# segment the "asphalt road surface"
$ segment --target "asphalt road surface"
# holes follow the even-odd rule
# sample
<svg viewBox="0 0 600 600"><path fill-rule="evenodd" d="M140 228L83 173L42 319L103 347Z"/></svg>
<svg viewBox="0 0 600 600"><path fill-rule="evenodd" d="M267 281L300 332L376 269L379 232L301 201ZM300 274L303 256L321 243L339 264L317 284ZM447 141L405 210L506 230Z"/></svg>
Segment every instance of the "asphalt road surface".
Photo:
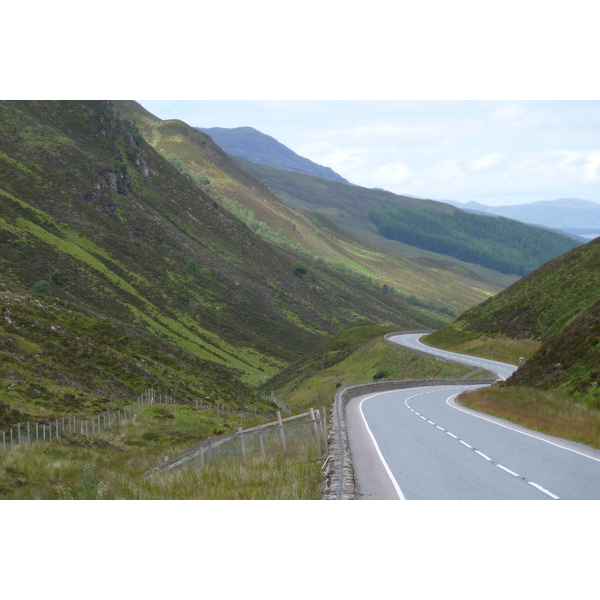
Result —
<svg viewBox="0 0 600 600"><path fill-rule="evenodd" d="M518 500L600 499L600 452L585 446L536 432L458 405L454 400L461 392L478 387L452 385L424 387L371 394L355 398L348 403L346 414L349 444L352 453L358 499L489 500L513 499ZM492 361L434 350L434 352L452 356L508 377L517 367ZM394 342L418 345L418 335L394 337ZM433 350L421 344L418 349Z"/></svg>

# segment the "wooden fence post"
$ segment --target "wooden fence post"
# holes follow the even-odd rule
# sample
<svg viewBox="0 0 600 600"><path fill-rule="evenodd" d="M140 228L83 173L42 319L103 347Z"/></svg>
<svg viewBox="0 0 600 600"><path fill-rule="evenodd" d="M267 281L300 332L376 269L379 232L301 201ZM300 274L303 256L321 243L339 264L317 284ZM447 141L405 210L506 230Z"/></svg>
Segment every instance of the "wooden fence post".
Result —
<svg viewBox="0 0 600 600"><path fill-rule="evenodd" d="M326 408L322 407L322 409L320 409L321 415L321 423L323 438L325 442L326 445L327 443L327 412Z"/></svg>
<svg viewBox="0 0 600 600"><path fill-rule="evenodd" d="M316 439L318 446L318 450L320 456L321 454L321 438L319 434L318 427L318 425L316 421L315 412L313 408L310 408L310 413L311 419L313 422L313 429Z"/></svg>
<svg viewBox="0 0 600 600"><path fill-rule="evenodd" d="M283 448L286 448L286 443L284 429L282 424L281 413L280 411L277 411L277 417L280 433L280 434L281 441Z"/></svg>
<svg viewBox="0 0 600 600"><path fill-rule="evenodd" d="M242 433L242 427L238 427L238 432L240 433L240 437L241 451L242 457L245 461L246 456L245 449L244 437Z"/></svg>
<svg viewBox="0 0 600 600"><path fill-rule="evenodd" d="M259 444L260 448L261 456L263 457L265 456L264 443L263 436L262 425L258 427Z"/></svg>

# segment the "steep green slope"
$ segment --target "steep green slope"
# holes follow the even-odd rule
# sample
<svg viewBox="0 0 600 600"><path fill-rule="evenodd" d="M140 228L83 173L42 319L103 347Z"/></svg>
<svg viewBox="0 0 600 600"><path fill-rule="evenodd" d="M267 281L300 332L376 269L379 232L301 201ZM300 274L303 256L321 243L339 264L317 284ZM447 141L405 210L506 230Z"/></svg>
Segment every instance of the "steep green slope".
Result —
<svg viewBox="0 0 600 600"><path fill-rule="evenodd" d="M176 397L178 401L192 403L200 397L206 404L225 403L234 411L273 409L237 378L238 373L214 362L204 360L174 344L141 329L41 293L31 294L8 282L0 274L0 430L25 421L49 422L67 415L89 416L131 404L145 390L153 388Z"/></svg>
<svg viewBox="0 0 600 600"><path fill-rule="evenodd" d="M536 354L521 367L517 371L508 381L508 385L526 386L544 388L558 388L582 396L600 408L600 299L582 313L559 334L548 340Z"/></svg>
<svg viewBox="0 0 600 600"><path fill-rule="evenodd" d="M536 388L556 388L593 401L600 401L600 278L600 237L544 265L491 299L465 312L453 322L427 337L427 343L444 348L456 348L462 344L463 348L479 340L490 338L487 343L493 347L495 339L501 344L518 340L534 340L536 350L505 384L511 386L526 386Z"/></svg>
<svg viewBox="0 0 600 600"><path fill-rule="evenodd" d="M490 270L509 275L522 275L573 248L580 243L568 237L540 228L497 217L469 214L445 203L400 196L386 191L344 185L326 180L278 170L241 159L237 159L242 166L266 184L284 202L298 209L308 209L320 212L344 229L364 236L405 255L425 254L434 257L444 256L462 262L490 281L499 281ZM481 271L481 266L489 271Z"/></svg>
<svg viewBox="0 0 600 600"><path fill-rule="evenodd" d="M444 343L444 339L472 339L482 334L501 335L512 338L529 338L541 341L546 341L559 333L581 313L587 310L600 296L600 239L597 238L547 263L529 275L521 279L499 294L464 313L451 324L428 337L428 341L434 345Z"/></svg>
<svg viewBox="0 0 600 600"><path fill-rule="evenodd" d="M430 306L446 307L441 315L457 314L496 293L515 280L515 276L504 276L480 267L468 266L458 261L406 246L403 254L372 240L368 235L357 235L333 222L329 215L309 204L300 206L300 211L283 203L204 134L180 121L162 121L134 102L116 102L117 109L138 127L148 141L188 177L237 216L262 238L284 249L289 249L344 274L357 277L389 292L393 290L416 306ZM289 185L305 185L307 181L319 184L324 180L275 169L271 169L285 178L292 177ZM337 184L349 190L355 186Z"/></svg>
<svg viewBox="0 0 600 600"><path fill-rule="evenodd" d="M30 290L44 280L51 295L92 308L105 315L136 325L204 358L240 369L248 380L261 381L310 350L325 336L352 325L389 321L405 326L439 325L448 317L416 306L295 254L267 243L148 145L133 124L121 118L111 102L4 102L0 104L0 264L8 278ZM293 270L301 257L305 264L303 276ZM175 131L180 128L186 124L169 123ZM254 180L239 168L239 176Z"/></svg>

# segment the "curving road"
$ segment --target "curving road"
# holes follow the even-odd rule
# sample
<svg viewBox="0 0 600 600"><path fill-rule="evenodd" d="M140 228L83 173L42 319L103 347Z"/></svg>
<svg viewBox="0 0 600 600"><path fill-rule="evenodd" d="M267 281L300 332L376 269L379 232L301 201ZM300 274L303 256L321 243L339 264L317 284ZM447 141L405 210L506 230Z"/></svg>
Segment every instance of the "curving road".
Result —
<svg viewBox="0 0 600 600"><path fill-rule="evenodd" d="M371 394L355 398L348 403L346 410L348 437L354 465L356 490L358 499L493 499L545 500L562 499L600 499L600 452L582 445L545 435L463 407L455 403L456 396L465 390L481 387L476 385L452 385L423 387ZM419 334L395 336L392 341L406 346L471 363L495 372L505 379L517 367L503 363L433 349L418 342Z"/></svg>

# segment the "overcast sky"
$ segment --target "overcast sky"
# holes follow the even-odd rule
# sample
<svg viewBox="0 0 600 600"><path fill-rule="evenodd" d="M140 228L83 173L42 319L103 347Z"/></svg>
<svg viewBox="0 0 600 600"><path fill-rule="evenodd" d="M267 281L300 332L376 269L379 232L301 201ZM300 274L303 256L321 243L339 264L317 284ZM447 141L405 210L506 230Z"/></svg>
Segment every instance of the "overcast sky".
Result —
<svg viewBox="0 0 600 600"><path fill-rule="evenodd" d="M387 189L396 193L441 200L475 201L491 205L524 203L562 198L580 198L600 202L600 101L205 101L142 101L141 105L161 119L181 119L193 127L231 127L250 126L276 139L300 155L331 168L354 184Z"/></svg>

